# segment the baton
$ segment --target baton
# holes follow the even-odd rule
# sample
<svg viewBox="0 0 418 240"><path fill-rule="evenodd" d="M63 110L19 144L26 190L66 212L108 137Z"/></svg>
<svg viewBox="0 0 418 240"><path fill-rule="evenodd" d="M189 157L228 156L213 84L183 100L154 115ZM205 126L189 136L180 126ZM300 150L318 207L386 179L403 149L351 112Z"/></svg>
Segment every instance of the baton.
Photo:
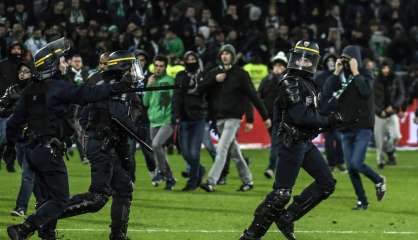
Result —
<svg viewBox="0 0 418 240"><path fill-rule="evenodd" d="M150 146L143 140L138 136L128 127L124 124L118 119L114 117L111 117L111 118L116 124L124 129L129 135L129 136L135 140L141 145L148 151L151 153L153 153L153 150L151 146Z"/></svg>

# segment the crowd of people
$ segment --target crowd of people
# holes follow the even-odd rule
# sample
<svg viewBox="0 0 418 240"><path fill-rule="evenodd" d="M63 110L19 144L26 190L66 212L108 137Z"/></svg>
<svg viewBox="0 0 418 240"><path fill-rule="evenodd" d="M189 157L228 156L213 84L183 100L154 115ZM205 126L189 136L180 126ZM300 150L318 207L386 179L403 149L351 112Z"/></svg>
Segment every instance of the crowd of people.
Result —
<svg viewBox="0 0 418 240"><path fill-rule="evenodd" d="M265 178L276 178L275 189L282 189L279 198L289 196L294 183L287 183L285 190L278 179L296 178L297 173L290 177L282 173L286 169L283 143L276 135L283 130L282 117L278 112L279 83L290 69L296 69L293 59L288 59L290 49L294 46L319 51L311 61L315 63L315 69L308 70L322 95L320 99L312 98L310 103L319 103L319 112L328 119L314 120L314 127L334 126L325 133L325 153L329 169L348 170L357 198L354 210L366 210L369 204L359 176L361 172L375 183L378 201L382 200L386 189L386 179L364 163L366 152L373 135L377 153L377 167L382 170L387 165L396 165L396 145L401 138L399 121L418 94L418 20L414 13L418 6L414 1L349 1L337 4L326 1L155 1L89 0L55 1L45 0L31 1L18 0L0 2L0 65L0 92L12 97L16 86L24 88L36 64L31 57L49 42L64 36L71 41L71 49L59 63L60 74L67 82L77 86L94 86L103 84L102 74L118 60L109 53L122 49L129 51L141 65L143 81L136 81L137 87L152 87L179 86L173 90L142 92L135 94L133 109L128 112L140 135L153 151L148 151L146 145L140 145L153 185L157 187L164 181L166 190L171 191L176 187L176 174L171 169L167 150L175 144L185 160L185 169L181 174L189 179L182 191L193 191L200 188L208 192L216 192L216 185L226 184L230 160L235 161L242 184L237 187L239 191L250 191L255 186L248 160L241 151L235 135L242 125L246 131L253 131L254 109L258 111L271 137L270 157L266 163ZM31 192L40 190L33 187L33 173L22 155L22 146L17 145L15 150L6 145L2 151L7 171L15 172L15 158L23 168L22 185L12 215L25 216ZM67 147L76 144L82 163L96 162L87 148L89 126L84 124L83 107L71 105L70 115L66 117L76 133L66 140ZM332 193L335 183L327 171L322 192L323 196L312 203L312 208ZM214 162L209 169L200 163L200 151L203 143ZM5 125L10 114L9 106L13 104L1 98L1 125ZM357 115L346 129L335 128L336 122L342 121L336 111L345 117ZM129 141L131 163L135 163L136 141ZM300 152L320 162L320 157L305 149ZM135 183L135 164L129 167L129 177ZM218 143L214 147L210 134L211 130L219 136ZM319 50L311 49L311 42L318 42ZM283 167L281 177L277 178L279 165ZM256 235L250 227L247 233ZM303 117L295 110L294 116ZM305 46L295 44L300 40ZM311 124L303 121L295 124ZM73 154L70 147L67 154Z"/></svg>

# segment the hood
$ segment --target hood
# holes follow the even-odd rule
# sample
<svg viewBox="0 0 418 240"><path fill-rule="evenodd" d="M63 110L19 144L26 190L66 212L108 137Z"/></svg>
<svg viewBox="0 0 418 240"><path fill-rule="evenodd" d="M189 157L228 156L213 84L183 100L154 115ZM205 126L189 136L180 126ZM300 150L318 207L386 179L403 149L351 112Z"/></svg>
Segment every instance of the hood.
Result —
<svg viewBox="0 0 418 240"><path fill-rule="evenodd" d="M230 44L224 44L226 45L222 45L218 52L218 58L221 63L221 61L220 56L222 52L226 51L230 53L231 53L232 57L232 65L235 64L236 60L236 52L234 46Z"/></svg>
<svg viewBox="0 0 418 240"><path fill-rule="evenodd" d="M343 50L341 55L345 55L356 59L358 63L359 68L360 67L362 66L362 62L361 51L360 46L356 45L347 45Z"/></svg>

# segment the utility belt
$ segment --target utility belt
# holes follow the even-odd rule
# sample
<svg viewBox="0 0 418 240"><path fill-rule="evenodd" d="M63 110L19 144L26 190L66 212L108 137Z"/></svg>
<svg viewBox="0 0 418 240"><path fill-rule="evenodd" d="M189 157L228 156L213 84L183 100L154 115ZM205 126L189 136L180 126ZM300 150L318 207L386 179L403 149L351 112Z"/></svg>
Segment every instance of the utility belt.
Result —
<svg viewBox="0 0 418 240"><path fill-rule="evenodd" d="M316 131L303 131L294 126L283 121L281 122L280 122L278 134L282 136L282 138L283 142L286 147L289 147L296 143L306 141L310 141L314 139L317 136L318 132Z"/></svg>
<svg viewBox="0 0 418 240"><path fill-rule="evenodd" d="M50 149L51 155L56 159L63 157L65 155L67 160L69 160L67 153L67 147L65 143L56 137L50 136L38 136L33 134L29 134L28 145L29 146L31 147L40 146Z"/></svg>

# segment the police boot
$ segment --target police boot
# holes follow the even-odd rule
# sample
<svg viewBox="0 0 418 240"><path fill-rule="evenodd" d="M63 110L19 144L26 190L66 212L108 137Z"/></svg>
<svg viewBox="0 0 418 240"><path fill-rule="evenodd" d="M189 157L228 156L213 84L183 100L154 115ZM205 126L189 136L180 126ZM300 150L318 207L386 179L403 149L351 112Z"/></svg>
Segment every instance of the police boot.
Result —
<svg viewBox="0 0 418 240"><path fill-rule="evenodd" d="M38 230L38 237L43 240L55 240L57 239L57 235L55 230L56 228L57 220L54 220L49 222L43 226Z"/></svg>
<svg viewBox="0 0 418 240"><path fill-rule="evenodd" d="M254 237L253 233L248 232L248 230L245 230L243 234L241 236L239 240L260 240L260 238Z"/></svg>
<svg viewBox="0 0 418 240"><path fill-rule="evenodd" d="M127 233L127 225L122 225L124 226L119 226L117 227L111 226L111 232L109 238L109 240L128 240Z"/></svg>
<svg viewBox="0 0 418 240"><path fill-rule="evenodd" d="M9 226L7 229L7 231L8 235L11 240L24 240L31 236L35 232L36 228L34 225L29 222L23 222L25 223Z"/></svg>
<svg viewBox="0 0 418 240"><path fill-rule="evenodd" d="M275 222L278 228L285 237L289 240L296 240L296 238L294 232L294 224L290 215L288 215L290 214L286 212L282 214Z"/></svg>

